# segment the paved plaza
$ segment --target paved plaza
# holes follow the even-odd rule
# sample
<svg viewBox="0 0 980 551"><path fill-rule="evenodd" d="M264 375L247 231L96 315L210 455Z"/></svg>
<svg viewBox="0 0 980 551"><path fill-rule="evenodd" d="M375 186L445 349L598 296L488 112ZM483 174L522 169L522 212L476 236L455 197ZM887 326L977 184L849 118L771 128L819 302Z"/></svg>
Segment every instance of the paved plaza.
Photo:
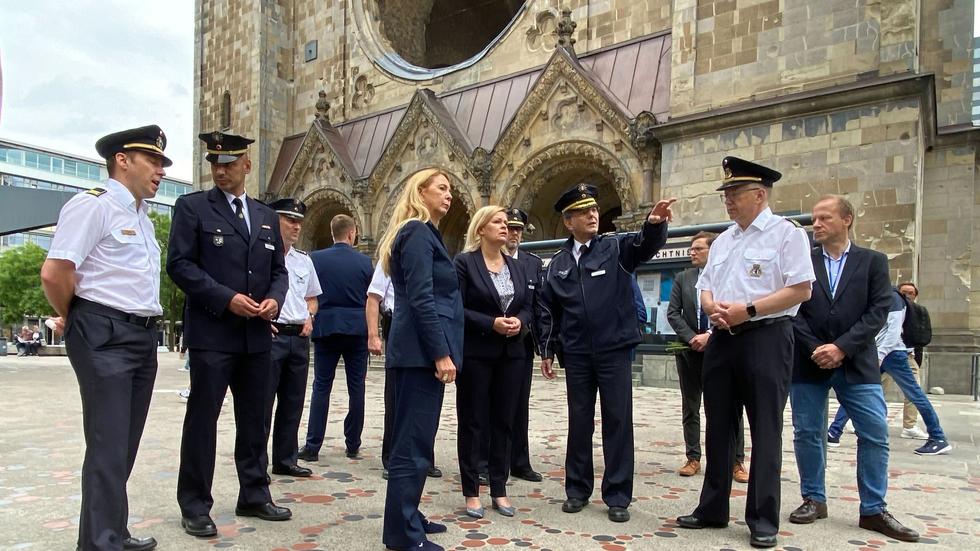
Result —
<svg viewBox="0 0 980 551"><path fill-rule="evenodd" d="M624 525L609 522L597 492L591 505L576 515L561 513L566 417L564 384L535 378L532 394L530 439L533 465L547 477L540 483L511 481L508 494L519 509L516 518L504 518L489 509L489 495L483 496L488 516L476 522L463 515L455 447L455 389L448 390L435 455L446 476L428 481L422 509L431 519L449 524L449 532L431 538L448 549L505 549L618 551L648 549L748 549L748 531L742 519L746 486L736 484L732 494L731 523L727 529L688 531L675 527L674 518L695 508L703 477L681 478L674 473L683 460L679 391L639 387L634 392L636 467L632 520ZM311 479L273 476L273 500L293 510L291 522L272 523L234 516L237 484L233 460L234 425L230 397L220 419L213 513L220 537L197 540L181 532L175 494L183 405L176 395L189 379L176 355L163 352L147 426L129 488L131 523L134 536L155 536L161 550L239 549L244 550L380 550L385 481L381 479L382 372L370 370L367 383L367 414L361 460L348 460L344 455L342 425L347 403L342 375L335 382L326 442ZM80 403L75 378L66 358L21 358L0 356L0 388L3 396L0 429L0 549L74 550L80 497L80 469L83 452ZM922 542L934 549L977 549L980 541L980 406L963 396L931 396L955 450L948 456L920 457L911 452L920 442L899 438L901 404L889 404L891 445L889 509L898 519L923 534ZM830 518L808 526L793 525L784 519L800 502L788 407L784 435L781 549L858 549L913 548L857 528L858 502L855 480L855 436L845 433L840 448L829 450L827 478ZM602 467L600 440L594 439L597 469Z"/></svg>

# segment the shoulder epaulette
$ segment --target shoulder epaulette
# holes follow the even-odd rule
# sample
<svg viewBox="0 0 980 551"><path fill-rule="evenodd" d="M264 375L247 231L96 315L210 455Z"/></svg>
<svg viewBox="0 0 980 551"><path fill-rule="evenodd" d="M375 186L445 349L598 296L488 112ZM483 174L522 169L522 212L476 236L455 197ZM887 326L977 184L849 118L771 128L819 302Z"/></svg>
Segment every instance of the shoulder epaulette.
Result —
<svg viewBox="0 0 980 551"><path fill-rule="evenodd" d="M200 194L204 193L204 190L198 190L187 193L181 196L188 196Z"/></svg>
<svg viewBox="0 0 980 551"><path fill-rule="evenodd" d="M95 187L97 188L92 188L86 191L85 193L96 197L99 197L107 193L107 190L103 188Z"/></svg>
<svg viewBox="0 0 980 551"><path fill-rule="evenodd" d="M796 227L799 228L803 228L803 227L797 220L788 218L784 218L784 219L792 224Z"/></svg>
<svg viewBox="0 0 980 551"><path fill-rule="evenodd" d="M292 248L292 249L301 254L309 256L309 253L303 250L301 250L295 247Z"/></svg>
<svg viewBox="0 0 980 551"><path fill-rule="evenodd" d="M538 258L539 260L543 260L540 256L535 254L535 253L528 251L524 251L522 250L520 254L525 254L535 258Z"/></svg>
<svg viewBox="0 0 980 551"><path fill-rule="evenodd" d="M600 234L600 237L608 237L616 235L617 232L613 231L609 232L607 232Z"/></svg>

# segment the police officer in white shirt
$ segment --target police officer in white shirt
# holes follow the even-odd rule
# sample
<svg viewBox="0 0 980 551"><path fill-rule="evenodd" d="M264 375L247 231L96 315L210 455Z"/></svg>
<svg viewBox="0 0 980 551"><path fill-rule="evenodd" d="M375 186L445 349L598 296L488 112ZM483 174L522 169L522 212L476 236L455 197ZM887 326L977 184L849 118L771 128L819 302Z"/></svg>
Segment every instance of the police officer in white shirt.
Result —
<svg viewBox="0 0 980 551"><path fill-rule="evenodd" d="M748 418L752 441L752 456L745 515L752 547L774 547L778 540L783 414L789 391L793 364L794 340L792 321L801 303L809 299L814 276L808 238L799 225L772 213L768 205L773 184L782 177L777 171L734 157L723 159L724 181L719 189L729 216L736 222L715 240L709 260L697 283L701 304L715 328L706 346L703 368L704 405L707 419L706 440L707 467L699 505L692 514L677 518L682 528L727 527L734 455L734 433L743 405Z"/></svg>
<svg viewBox="0 0 980 551"><path fill-rule="evenodd" d="M394 300L394 289L389 276L385 274L380 261L376 266L368 289L365 310L368 335L368 349L370 354L379 355L383 353L383 343L387 338L395 305ZM382 477L388 479L388 461L390 456L392 444L390 436L393 432L395 391L394 378L389 380L387 368L385 372L384 395L384 427L382 439L382 462L383 466ZM428 471L428 477L437 478L442 477L442 471L434 464ZM379 334L379 325L381 330Z"/></svg>
<svg viewBox="0 0 980 551"><path fill-rule="evenodd" d="M127 527L129 514L126 484L133 467L146 418L157 369L157 318L163 313L159 300L160 276L160 252L146 200L155 196L170 160L164 154L167 138L158 126L152 125L106 135L95 144L98 152L107 162L109 178L104 185L74 196L61 210L53 243L41 271L42 286L51 305L60 317L53 318L56 330L64 332L67 352L79 383L86 448L82 471L82 496L77 548L81 550L148 550L157 547L154 538L132 538Z"/></svg>
<svg viewBox="0 0 980 551"><path fill-rule="evenodd" d="M298 431L303 411L309 364L309 336L313 328L312 320L318 308L318 297L322 292L313 263L308 254L294 247L298 240L307 206L301 201L291 198L282 198L268 205L279 214L286 266L289 273L289 288L278 318L272 325L273 338L271 351L272 371L269 383L270 394L266 406L266 435L272 439L272 474L300 477L310 477L313 471L297 464L298 445ZM274 402L279 399L275 411L275 426L272 425Z"/></svg>

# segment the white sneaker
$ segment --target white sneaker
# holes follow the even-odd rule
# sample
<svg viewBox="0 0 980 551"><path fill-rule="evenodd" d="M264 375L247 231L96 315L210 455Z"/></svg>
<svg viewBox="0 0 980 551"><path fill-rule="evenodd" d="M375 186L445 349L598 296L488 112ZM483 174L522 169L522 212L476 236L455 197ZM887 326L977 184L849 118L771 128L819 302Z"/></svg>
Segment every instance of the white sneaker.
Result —
<svg viewBox="0 0 980 551"><path fill-rule="evenodd" d="M928 434L922 430L918 426L914 426L911 428L904 428L901 433L900 437L906 439L928 440Z"/></svg>
<svg viewBox="0 0 980 551"><path fill-rule="evenodd" d="M190 394L190 389L184 389L178 392L178 398L183 402L187 402L189 398Z"/></svg>

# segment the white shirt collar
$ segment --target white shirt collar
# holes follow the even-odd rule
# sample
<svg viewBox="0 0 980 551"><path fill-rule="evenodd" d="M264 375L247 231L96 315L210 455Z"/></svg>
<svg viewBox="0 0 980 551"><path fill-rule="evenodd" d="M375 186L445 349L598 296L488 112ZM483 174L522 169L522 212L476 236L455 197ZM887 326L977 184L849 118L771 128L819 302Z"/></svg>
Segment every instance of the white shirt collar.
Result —
<svg viewBox="0 0 980 551"><path fill-rule="evenodd" d="M105 183L105 187L110 197L122 205L128 208L132 208L136 205L136 201L135 197L129 189L120 182L112 178L108 178ZM140 210L147 208L146 201L140 201Z"/></svg>
<svg viewBox="0 0 980 551"><path fill-rule="evenodd" d="M236 198L240 199L244 205L246 199L246 192L243 191L241 195L237 197L230 193L223 190L221 190L229 204L232 204L233 200Z"/></svg>
<svg viewBox="0 0 980 551"><path fill-rule="evenodd" d="M514 250L513 254L509 255L513 258L516 259L518 258L519 248Z"/></svg>
<svg viewBox="0 0 980 551"><path fill-rule="evenodd" d="M823 255L828 258L836 262L840 260L848 253L851 246L850 240L848 238L846 246L842 252L840 257L835 259L828 254L826 248L822 247Z"/></svg>
<svg viewBox="0 0 980 551"><path fill-rule="evenodd" d="M759 230L763 230L767 227L774 216L769 206L767 206L753 221L750 225L750 227L754 227Z"/></svg>
<svg viewBox="0 0 980 551"><path fill-rule="evenodd" d="M583 246L587 246L591 244L591 238L588 243L583 243L579 242L573 238L573 253L577 255L581 255L581 249Z"/></svg>

